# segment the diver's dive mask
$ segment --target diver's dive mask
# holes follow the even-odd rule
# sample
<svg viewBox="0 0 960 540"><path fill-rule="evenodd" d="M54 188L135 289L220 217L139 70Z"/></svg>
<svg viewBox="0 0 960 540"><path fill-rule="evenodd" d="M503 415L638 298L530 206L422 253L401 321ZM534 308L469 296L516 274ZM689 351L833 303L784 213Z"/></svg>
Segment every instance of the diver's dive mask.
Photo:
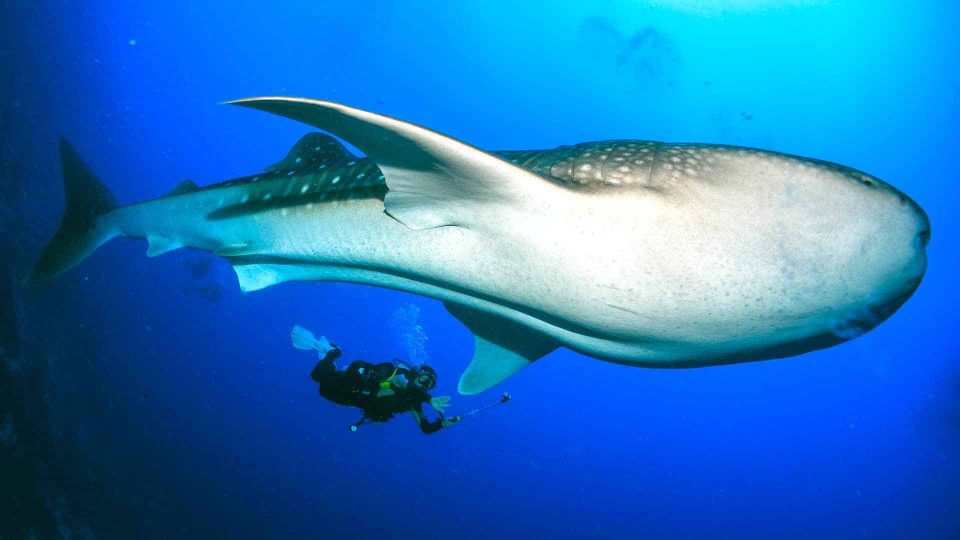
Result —
<svg viewBox="0 0 960 540"><path fill-rule="evenodd" d="M415 375L413 379L416 385L425 390L430 390L436 386L436 373L434 369L429 366L423 365L416 368Z"/></svg>

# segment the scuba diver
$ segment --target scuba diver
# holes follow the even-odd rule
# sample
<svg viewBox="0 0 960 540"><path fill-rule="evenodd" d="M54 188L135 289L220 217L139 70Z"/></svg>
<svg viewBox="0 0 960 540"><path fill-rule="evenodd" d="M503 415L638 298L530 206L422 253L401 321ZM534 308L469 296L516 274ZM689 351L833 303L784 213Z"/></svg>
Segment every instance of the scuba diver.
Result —
<svg viewBox="0 0 960 540"><path fill-rule="evenodd" d="M341 356L341 349L321 335L318 339L309 331L296 325L290 334L294 347L303 350L316 350L321 358L311 373L311 378L318 383L320 395L328 400L341 405L357 407L363 411L363 417L349 428L354 431L367 422L386 422L398 413L411 412L423 433L430 434L457 423L462 417L445 417L444 412L450 401L449 396L432 397L428 392L436 386L436 371L428 365L410 367L398 361L374 364L361 360L355 360L344 370L338 370L334 361ZM423 411L423 403L427 403L440 415L435 421L429 421Z"/></svg>

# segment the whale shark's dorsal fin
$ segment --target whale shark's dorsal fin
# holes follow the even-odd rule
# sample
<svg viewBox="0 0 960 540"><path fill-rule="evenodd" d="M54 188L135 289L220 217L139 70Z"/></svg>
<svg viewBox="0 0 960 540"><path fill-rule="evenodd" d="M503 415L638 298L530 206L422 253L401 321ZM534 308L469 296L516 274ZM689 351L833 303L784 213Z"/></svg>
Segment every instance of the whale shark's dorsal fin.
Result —
<svg viewBox="0 0 960 540"><path fill-rule="evenodd" d="M473 333L476 341L473 359L459 381L458 390L461 394L468 395L476 394L486 390L507 379L521 369L556 349L560 345L555 340L534 331L529 328L500 317L452 303L445 303L447 310Z"/></svg>
<svg viewBox="0 0 960 540"><path fill-rule="evenodd" d="M388 190L384 201L387 213L410 228L416 230L450 225L475 226L484 220L476 214L488 203L504 202L519 206L538 199L542 190L559 187L536 174L474 147L431 130L393 118L329 102L298 98L260 97L232 101L228 103L259 109L300 121L327 131L356 146L375 162L384 174Z"/></svg>
<svg viewBox="0 0 960 540"><path fill-rule="evenodd" d="M347 150L342 143L333 137L324 133L313 132L305 135L296 143L282 160L264 169L269 172L311 169L323 164L328 167L334 167L358 158Z"/></svg>

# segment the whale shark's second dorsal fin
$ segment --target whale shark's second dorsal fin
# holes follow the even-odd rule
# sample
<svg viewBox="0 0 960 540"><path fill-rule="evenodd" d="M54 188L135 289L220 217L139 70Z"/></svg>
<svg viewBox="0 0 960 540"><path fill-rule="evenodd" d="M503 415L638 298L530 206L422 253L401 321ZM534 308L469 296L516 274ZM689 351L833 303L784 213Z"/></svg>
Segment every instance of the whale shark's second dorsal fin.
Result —
<svg viewBox="0 0 960 540"><path fill-rule="evenodd" d="M486 390L507 379L526 366L558 348L559 344L554 340L529 328L500 317L452 303L445 303L447 310L473 333L476 342L473 359L459 381L458 390L461 394L468 395L476 394Z"/></svg>
<svg viewBox="0 0 960 540"><path fill-rule="evenodd" d="M195 192L201 190L196 183L190 180L184 180L178 184L171 191L167 193L167 196L172 196L186 194Z"/></svg>
<svg viewBox="0 0 960 540"><path fill-rule="evenodd" d="M546 190L563 188L531 172L469 145L431 130L393 118L329 102L298 98L262 97L237 100L230 103L263 110L297 120L321 128L356 146L375 162L385 176L388 190L384 202L387 213L410 228L417 230L450 225L473 227L484 222L483 209L491 204L505 203L519 208L539 200Z"/></svg>
<svg viewBox="0 0 960 540"><path fill-rule="evenodd" d="M335 167L358 158L347 150L341 142L329 135L317 132L313 132L305 135L296 143L282 160L266 168L267 172L304 170L315 168L321 165L328 167Z"/></svg>

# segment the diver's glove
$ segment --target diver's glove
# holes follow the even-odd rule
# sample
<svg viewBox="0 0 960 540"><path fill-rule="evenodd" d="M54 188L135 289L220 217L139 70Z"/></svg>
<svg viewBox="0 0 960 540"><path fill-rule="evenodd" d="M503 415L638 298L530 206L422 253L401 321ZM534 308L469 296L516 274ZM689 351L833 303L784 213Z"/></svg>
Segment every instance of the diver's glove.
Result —
<svg viewBox="0 0 960 540"><path fill-rule="evenodd" d="M461 420L461 416L454 416L456 417L446 418L442 419L441 424L443 428L449 427L455 424Z"/></svg>
<svg viewBox="0 0 960 540"><path fill-rule="evenodd" d="M442 414L449 405L451 398L450 396L438 396L430 399L430 404L437 412Z"/></svg>
<svg viewBox="0 0 960 540"><path fill-rule="evenodd" d="M329 351L339 348L329 342L325 336L315 337L312 332L296 324L291 331L291 339L294 347L301 350L316 350L322 359Z"/></svg>

